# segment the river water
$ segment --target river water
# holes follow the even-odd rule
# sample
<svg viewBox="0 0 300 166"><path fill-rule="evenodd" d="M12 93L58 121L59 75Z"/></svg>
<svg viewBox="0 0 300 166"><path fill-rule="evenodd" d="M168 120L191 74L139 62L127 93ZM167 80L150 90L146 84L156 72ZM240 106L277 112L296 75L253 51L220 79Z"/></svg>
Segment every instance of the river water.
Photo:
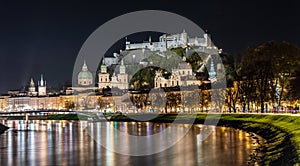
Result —
<svg viewBox="0 0 300 166"><path fill-rule="evenodd" d="M169 124L159 124L131 122L104 122L92 123L81 121L77 122L61 121L34 120L29 122L27 127L23 121L0 121L4 125L11 127L11 129L0 136L0 166L10 165L14 166L25 165L35 166L50 165L99 165L110 166L137 165L148 166L157 165L161 166L168 165L190 166L195 165L211 165L215 166L222 165L247 165L251 154L255 153L255 149L258 145L256 139L252 138L250 134L243 131L225 127L215 127L211 135L202 142L199 138L200 132L212 127L198 125L194 125L182 139L173 146L161 152L155 154L144 156L133 156L116 153L109 150L102 146L90 136L90 132L95 133L99 128L111 130L110 126L121 131L125 128L128 133L132 135L144 135L158 133L171 125ZM186 127L183 124L176 124L175 127L179 128ZM125 146L127 150L130 150L130 146ZM23 131L28 127L29 131ZM114 140L112 135L112 144ZM101 132L97 134L101 136Z"/></svg>

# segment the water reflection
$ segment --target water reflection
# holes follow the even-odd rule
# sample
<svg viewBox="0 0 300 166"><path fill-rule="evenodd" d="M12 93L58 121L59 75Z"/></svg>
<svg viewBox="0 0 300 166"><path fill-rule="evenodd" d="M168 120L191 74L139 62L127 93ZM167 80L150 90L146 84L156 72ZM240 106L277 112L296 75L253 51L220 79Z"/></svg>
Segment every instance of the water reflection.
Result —
<svg viewBox="0 0 300 166"><path fill-rule="evenodd" d="M143 156L131 156L123 155L109 151L96 142L95 140L104 139L109 145L114 146L119 137L118 132L107 132L112 129L106 126L109 125L121 131L132 135L145 136L157 133L171 125L169 124L142 123L130 122L119 122L99 123L56 121L39 121L29 121L27 128L24 121L0 121L2 123L13 128L0 136L0 165L11 165L15 166L22 165L31 165L35 166L46 165L139 165L234 165L246 165L249 158L250 153L253 152L255 140L251 138L249 134L238 130L222 127L216 127L211 135L202 142L200 132L213 128L208 126L194 125L184 138L174 146L162 152L153 155ZM184 125L178 124L178 132L182 132L181 128L188 127ZM105 138L101 137L103 132L112 133ZM126 144L121 147L129 151L131 146ZM93 135L95 139L90 138L89 132ZM128 138L124 137L125 142L129 142ZM21 131L27 129L29 131ZM158 146L161 143L157 142Z"/></svg>

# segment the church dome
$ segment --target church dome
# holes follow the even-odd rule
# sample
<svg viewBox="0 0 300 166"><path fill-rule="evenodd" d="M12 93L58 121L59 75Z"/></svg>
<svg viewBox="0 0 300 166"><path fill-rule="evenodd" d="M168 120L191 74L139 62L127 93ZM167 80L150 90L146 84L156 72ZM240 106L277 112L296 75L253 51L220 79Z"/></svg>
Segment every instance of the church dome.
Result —
<svg viewBox="0 0 300 166"><path fill-rule="evenodd" d="M91 72L87 71L82 71L78 74L78 78L81 79L93 79L93 76Z"/></svg>
<svg viewBox="0 0 300 166"><path fill-rule="evenodd" d="M78 84L82 86L87 86L92 84L93 80L93 74L89 71L87 66L84 60L84 64L83 64L81 72L79 72L78 77Z"/></svg>

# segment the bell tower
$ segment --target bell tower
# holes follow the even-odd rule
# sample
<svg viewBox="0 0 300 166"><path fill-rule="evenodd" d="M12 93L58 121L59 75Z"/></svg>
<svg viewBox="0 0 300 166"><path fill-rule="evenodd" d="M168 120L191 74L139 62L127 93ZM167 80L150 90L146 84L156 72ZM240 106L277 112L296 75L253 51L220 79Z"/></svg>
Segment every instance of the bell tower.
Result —
<svg viewBox="0 0 300 166"><path fill-rule="evenodd" d="M41 75L41 79L38 83L38 95L41 96L46 96L46 81L44 81L43 76L44 75Z"/></svg>

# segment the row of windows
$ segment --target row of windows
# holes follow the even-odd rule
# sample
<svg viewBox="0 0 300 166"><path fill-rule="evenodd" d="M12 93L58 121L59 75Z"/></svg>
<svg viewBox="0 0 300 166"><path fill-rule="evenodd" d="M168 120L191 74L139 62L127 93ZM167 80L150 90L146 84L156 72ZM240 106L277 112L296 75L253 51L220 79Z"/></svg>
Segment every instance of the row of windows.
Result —
<svg viewBox="0 0 300 166"><path fill-rule="evenodd" d="M109 79L105 78L105 82L107 82L107 80ZM101 77L101 82L103 82L103 79Z"/></svg>
<svg viewBox="0 0 300 166"><path fill-rule="evenodd" d="M176 81L176 86L179 86L179 81ZM174 81L172 81L172 86L175 86ZM158 87L158 84L157 81L155 86ZM167 83L166 84L165 82L164 87L167 87ZM162 87L162 83L160 83L160 87Z"/></svg>
<svg viewBox="0 0 300 166"><path fill-rule="evenodd" d="M109 79L105 78L105 82L107 82L107 80ZM102 77L101 79L100 79L102 83L103 81ZM127 82L126 78L125 80L124 78L124 82ZM121 80L120 79L120 81L121 81Z"/></svg>
<svg viewBox="0 0 300 166"><path fill-rule="evenodd" d="M88 81L82 81L84 82L79 82L79 84L84 84L82 85L91 84L93 83L90 81L86 82Z"/></svg>
<svg viewBox="0 0 300 166"><path fill-rule="evenodd" d="M190 71L187 71L187 74L190 75ZM185 73L185 71L182 71L183 76ZM179 73L180 74L181 74L180 70Z"/></svg>

